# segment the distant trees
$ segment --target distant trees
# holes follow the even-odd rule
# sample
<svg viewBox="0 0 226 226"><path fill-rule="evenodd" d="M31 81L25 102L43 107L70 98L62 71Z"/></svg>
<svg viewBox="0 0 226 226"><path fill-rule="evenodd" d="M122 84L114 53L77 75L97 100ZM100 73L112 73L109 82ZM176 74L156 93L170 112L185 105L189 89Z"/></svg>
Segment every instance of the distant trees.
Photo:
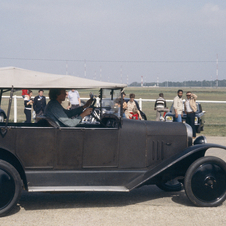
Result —
<svg viewBox="0 0 226 226"><path fill-rule="evenodd" d="M167 81L160 83L159 82L159 87L215 87L216 85L216 80L212 81L202 80L204 81L194 81L190 80L192 81L175 82ZM226 79L222 80L218 80L218 87L226 87ZM151 83L145 83L142 85L147 86L153 86L158 85L154 82L149 82ZM135 82L134 82L129 85L130 86L141 86L141 83Z"/></svg>

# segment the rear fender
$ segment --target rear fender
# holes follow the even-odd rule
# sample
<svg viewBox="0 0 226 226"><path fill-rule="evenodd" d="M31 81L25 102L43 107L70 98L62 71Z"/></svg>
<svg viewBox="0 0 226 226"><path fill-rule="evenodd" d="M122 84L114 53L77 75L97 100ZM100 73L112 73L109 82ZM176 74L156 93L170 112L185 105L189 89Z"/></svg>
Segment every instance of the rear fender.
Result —
<svg viewBox="0 0 226 226"><path fill-rule="evenodd" d="M20 161L14 154L7 150L0 147L0 159L5 161L9 163L17 170L20 175L20 176L23 181L24 186L27 191L27 182L24 169Z"/></svg>

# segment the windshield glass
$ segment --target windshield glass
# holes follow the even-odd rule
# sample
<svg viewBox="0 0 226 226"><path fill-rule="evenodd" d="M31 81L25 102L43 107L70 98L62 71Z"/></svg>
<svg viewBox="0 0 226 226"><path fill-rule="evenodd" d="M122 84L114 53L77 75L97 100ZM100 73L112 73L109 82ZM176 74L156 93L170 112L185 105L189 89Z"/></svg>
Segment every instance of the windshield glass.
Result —
<svg viewBox="0 0 226 226"><path fill-rule="evenodd" d="M121 90L119 89L111 90L113 89L103 89L102 92L102 114L113 114L119 117L120 117L120 106Z"/></svg>

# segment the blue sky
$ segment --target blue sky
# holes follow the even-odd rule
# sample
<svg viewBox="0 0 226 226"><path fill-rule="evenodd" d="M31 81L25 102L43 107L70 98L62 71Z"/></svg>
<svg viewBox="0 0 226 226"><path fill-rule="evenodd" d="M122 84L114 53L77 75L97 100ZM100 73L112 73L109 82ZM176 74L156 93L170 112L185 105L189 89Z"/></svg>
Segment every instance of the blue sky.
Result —
<svg viewBox="0 0 226 226"><path fill-rule="evenodd" d="M147 83L156 81L158 76L160 82L168 80L174 81L195 80L210 80L216 78L216 54L218 54L219 62L219 79L225 79L226 67L226 1L217 1L151 0L86 0L38 0L28 0L12 1L0 0L0 67L12 66L52 73L64 74L68 73L76 76L100 79L100 73L102 81L118 82L129 83L140 80L142 75Z"/></svg>

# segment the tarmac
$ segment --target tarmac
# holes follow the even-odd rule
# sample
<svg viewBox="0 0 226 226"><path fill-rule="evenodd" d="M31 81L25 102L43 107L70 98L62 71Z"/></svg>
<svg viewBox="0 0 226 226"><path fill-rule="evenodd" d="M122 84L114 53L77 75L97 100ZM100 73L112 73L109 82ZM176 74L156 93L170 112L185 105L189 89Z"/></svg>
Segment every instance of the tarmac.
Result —
<svg viewBox="0 0 226 226"><path fill-rule="evenodd" d="M226 200L220 207L208 208L195 207L189 200L183 190L179 192L165 192L153 185L149 186L144 186L127 193L90 192L82 193L58 193L54 194L42 193L33 193L23 192L19 203L11 215L0 218L0 226L20 226L24 225L33 226L59 226L63 225L72 226L114 226L131 226L156 225L160 226L173 225L173 226L182 225L190 226L197 225L203 225L208 226L216 225L220 226L226 225ZM208 151L208 155L212 155L220 157L226 161L226 150L213 149ZM226 146L226 141L225 137L207 137L208 143L216 143Z"/></svg>

